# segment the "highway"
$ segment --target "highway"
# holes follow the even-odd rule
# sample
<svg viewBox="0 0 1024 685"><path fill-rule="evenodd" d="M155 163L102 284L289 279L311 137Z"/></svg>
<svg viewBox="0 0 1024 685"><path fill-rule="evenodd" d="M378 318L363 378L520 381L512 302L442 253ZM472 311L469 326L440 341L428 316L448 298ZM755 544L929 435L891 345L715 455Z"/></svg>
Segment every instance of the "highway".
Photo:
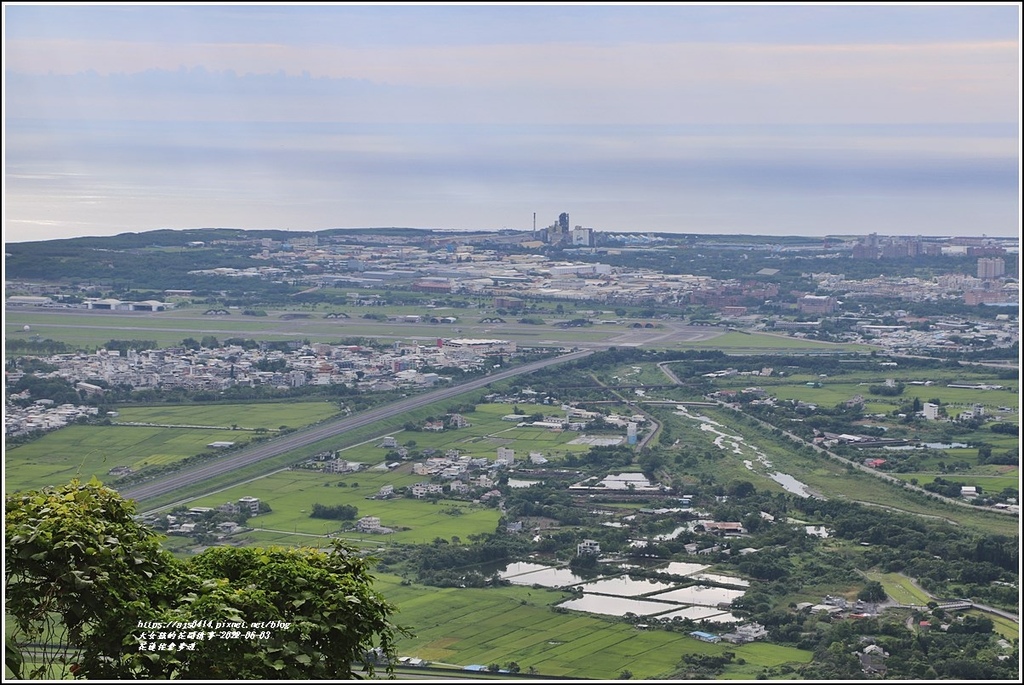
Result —
<svg viewBox="0 0 1024 685"><path fill-rule="evenodd" d="M413 396L345 418L330 421L285 435L260 444L245 448L207 465L201 466L120 492L124 498L142 502L221 475L246 466L391 417L486 386L491 383L534 371L556 364L583 358L593 353L593 350L583 350L503 370L460 384Z"/></svg>

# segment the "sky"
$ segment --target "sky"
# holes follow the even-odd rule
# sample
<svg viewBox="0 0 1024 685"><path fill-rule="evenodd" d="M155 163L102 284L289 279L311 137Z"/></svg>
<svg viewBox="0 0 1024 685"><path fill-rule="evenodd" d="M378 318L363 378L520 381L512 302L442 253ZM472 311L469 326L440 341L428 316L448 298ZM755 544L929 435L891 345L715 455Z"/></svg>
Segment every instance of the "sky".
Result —
<svg viewBox="0 0 1024 685"><path fill-rule="evenodd" d="M296 230L393 226L458 230L527 229L548 226L566 211L572 223L601 231L773 235L1020 235L1020 4L893 4L482 3L476 4L44 4L4 3L4 239L9 242L205 227Z"/></svg>

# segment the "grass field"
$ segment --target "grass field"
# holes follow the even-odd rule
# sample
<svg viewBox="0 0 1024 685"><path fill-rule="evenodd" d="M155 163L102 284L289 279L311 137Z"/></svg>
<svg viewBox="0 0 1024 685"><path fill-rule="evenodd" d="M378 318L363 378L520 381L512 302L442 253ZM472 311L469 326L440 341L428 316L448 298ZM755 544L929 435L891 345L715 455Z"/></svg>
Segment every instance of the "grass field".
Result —
<svg viewBox="0 0 1024 685"><path fill-rule="evenodd" d="M690 342L680 341L660 341L654 346L666 349L720 349L730 354L756 354L778 352L805 352L809 351L827 353L856 352L866 352L874 349L869 345L846 343L828 343L785 336L756 333L745 333L730 331L711 340Z"/></svg>
<svg viewBox="0 0 1024 685"><path fill-rule="evenodd" d="M982 493L998 493L1007 488L1019 488L1020 483L1018 478L1013 476L988 476L971 473L934 474L926 473L902 473L893 475L908 482L915 478L920 486L933 482L938 476L948 481L980 487Z"/></svg>
<svg viewBox="0 0 1024 685"><path fill-rule="evenodd" d="M370 500L385 484L400 488L429 479L412 473L412 463L408 462L391 471L370 469L348 474L328 474L301 468L278 472L189 501L192 506L214 506L246 496L258 497L270 505L274 512L252 519L249 524L260 530L243 539L253 542L281 541L285 536L322 535L339 530L339 523L308 518L313 502L327 505L348 504L356 506L360 516L378 516L385 527L401 529L379 541L424 543L439 537L466 537L471 534L494 531L501 513L495 509L461 502L432 502L404 499ZM494 459L498 446L509 446L516 450L518 462L535 450L550 456L589 449L588 445L567 445L578 433L514 427L514 423L500 420L502 416L513 411L512 404L478 405L476 411L464 415L473 423L469 427L437 433L398 430L386 434L394 436L399 444L415 441L415 449L432 448L442 452L455 447L464 455ZM379 433L339 452L342 458L375 467L384 460L388 451L380 447ZM519 411L526 413L554 411L551 406L519 404ZM341 534L350 540L368 536ZM443 414L441 407L434 407L435 415Z"/></svg>
<svg viewBox="0 0 1024 685"><path fill-rule="evenodd" d="M940 516L996 534L1015 535L1018 523L1011 517L927 500L922 495L897 488L871 475L858 471L851 472L834 460L799 449L788 439L776 437L755 423L745 420L729 410L700 407L700 413L720 423L715 430L744 438L736 447L731 439L724 439L720 448L712 443L718 433L701 430L698 422L663 411L656 414L666 419L688 450L699 455L709 452L717 456L712 459L700 458L697 467L713 474L718 482L728 483L731 479L750 480L759 490L782 491L782 486L768 477L770 472L787 474L830 499L842 499L896 509L925 516ZM772 465L771 469L756 467L756 450L761 450ZM745 467L744 459L755 463L754 471Z"/></svg>
<svg viewBox="0 0 1024 685"><path fill-rule="evenodd" d="M252 428L266 428L272 431L284 425L295 428L324 419L337 413L337 406L326 402L284 403L246 405L172 406L124 408L116 421L150 422L169 425L206 425L223 426L227 429L204 429L177 427L74 425L57 430L27 444L5 450L5 485L7 492L66 483L73 478L87 480L94 475L102 481L109 482L108 471L117 466L127 466L137 471L150 467L168 464L196 454L213 451L206 445L216 441L229 441L241 446L257 435L250 430L229 430L232 424Z"/></svg>
<svg viewBox="0 0 1024 685"><path fill-rule="evenodd" d="M886 573L870 572L865 575L870 579L881 583L889 597L900 604L925 605L932 599L927 593L916 587L908 577L898 573Z"/></svg>
<svg viewBox="0 0 1024 685"><path fill-rule="evenodd" d="M631 670L637 679L657 678L671 673L686 653L719 654L731 650L747 664L730 666L729 677L752 678L763 668L788 663L808 663L812 657L808 651L757 643L747 645L709 644L679 633L659 630L641 631L625 623L572 612L563 614L553 612L549 606L568 596L560 592L524 587L481 589L439 589L414 585L402 586L395 576L377 575L377 588L400 609L397 622L416 627L416 636L399 641L399 653L444 663L461 665L518 662L524 672L532 666L539 674L592 679L615 679L624 670Z"/></svg>
<svg viewBox="0 0 1024 685"><path fill-rule="evenodd" d="M197 429L120 426L79 426L75 425L50 433L30 443L7 450L5 456L5 487L8 492L66 483L73 478L87 480L94 475L102 481L109 482L108 471L116 466L128 466L137 471L146 467L167 464L209 450L208 443L229 439L241 445L255 436L252 432Z"/></svg>
<svg viewBox="0 0 1024 685"><path fill-rule="evenodd" d="M976 610L967 610L965 614L981 617L983 616L993 621L994 625L994 632L998 633L1011 642L1019 639L1019 623L998 615Z"/></svg>
<svg viewBox="0 0 1024 685"><path fill-rule="evenodd" d="M468 427L440 432L412 431L399 430L387 434L394 437L400 446L414 441L416 450L427 448L442 450L453 448L460 449L460 454L495 459L498 446L507 446L515 449L517 460L527 458L529 451L538 451L547 455L586 451L589 447L585 445L570 445L569 442L579 437L580 433L528 427L518 428L514 422L502 421L500 417L513 413L513 404L481 404L472 412L463 415L472 424ZM346 450L345 458L354 461L381 460L386 452L372 444L365 444ZM547 405L536 405L520 403L518 409L528 415L536 413L564 416L560 408ZM438 418L444 415L443 406L435 408L433 415Z"/></svg>
<svg viewBox="0 0 1024 685"><path fill-rule="evenodd" d="M114 420L119 423L129 422L152 423L171 425L196 425L230 427L234 425L247 429L263 428L274 431L284 425L293 428L312 424L339 414L339 409L335 403L323 400L312 401L235 404L212 404L177 406L126 407L119 410L119 416Z"/></svg>
<svg viewBox="0 0 1024 685"><path fill-rule="evenodd" d="M386 500L366 499L376 494L383 485L393 485L397 489L426 479L411 473L411 463L399 472L365 471L351 474L331 475L300 469L281 472L191 501L190 506L215 506L247 496L257 497L271 506L273 512L249 519L248 526L272 533L322 535L337 532L343 522L311 518L312 504L317 503L328 505L348 504L357 507L358 517L375 516L380 518L382 526L397 529L393 534L378 536L363 534L340 535L339 537L377 541L381 544L394 543L428 543L438 537L448 538L455 536L466 539L469 535L494 532L501 514L497 509L460 501L445 501L415 500L398 497Z"/></svg>
<svg viewBox="0 0 1024 685"><path fill-rule="evenodd" d="M247 317L238 312L225 316L203 316L202 310L175 310L157 313L103 313L80 310L51 310L42 312L7 311L5 322L5 336L9 339L26 338L34 335L88 348L95 348L112 339L155 340L160 347L178 344L185 338L211 334L221 340L234 337L274 340L308 339L314 342L331 342L350 337L433 340L439 337L479 337L511 339L525 345L535 345L543 341L574 342L600 342L628 331L625 325L567 329L516 323L514 318L506 317L506 324L478 324L483 314L477 313L455 324L385 322L354 317L349 319L324 319L324 313L305 311L309 318L288 318L288 312L272 312L266 317ZM25 333L23 325L31 325L31 332Z"/></svg>
<svg viewBox="0 0 1024 685"><path fill-rule="evenodd" d="M897 397L876 396L869 394L869 386L883 384L885 380L876 375L857 374L852 377L846 375L829 378L816 378L809 376L795 376L782 379L757 379L757 384L779 399L794 399L830 407L860 394L866 401L888 407L887 411L916 398L924 402L937 399L951 411L960 411L976 404L984 405L989 413L995 412L999 406L1011 407L1010 417L1016 414L1018 405L1017 382L999 379L995 376L987 377L970 376L966 381L962 375L958 380L951 376L930 386L906 384L903 394ZM1003 389L984 390L980 389L946 387L950 383L1003 385ZM718 381L719 387L728 388L749 385L752 379L742 378L738 380ZM820 387L809 387L808 382L820 383ZM921 371L921 377L928 375L930 371Z"/></svg>

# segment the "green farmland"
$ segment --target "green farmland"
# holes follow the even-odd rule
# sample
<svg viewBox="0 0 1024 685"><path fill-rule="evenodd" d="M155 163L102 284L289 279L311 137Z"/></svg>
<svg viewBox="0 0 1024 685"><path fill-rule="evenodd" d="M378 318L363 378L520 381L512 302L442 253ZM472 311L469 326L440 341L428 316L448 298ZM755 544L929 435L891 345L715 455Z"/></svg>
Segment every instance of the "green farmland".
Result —
<svg viewBox="0 0 1024 685"><path fill-rule="evenodd" d="M190 506L215 506L247 496L253 496L270 505L273 512L249 519L248 525L262 533L320 535L337 532L343 522L310 518L313 503L328 505L348 504L357 507L359 517L375 516L380 518L382 526L395 529L391 535L344 534L337 536L355 541L360 539L388 543L427 543L438 537L456 536L467 539L470 535L493 532L497 526L500 513L497 509L460 501L415 500L400 497L384 500L366 499L376 494L385 485L393 485L396 489L422 481L424 477L411 474L411 465L407 465L398 472L366 471L341 475L324 474L304 469L286 470L191 501ZM250 542L264 544L271 542L266 535L258 535ZM245 535L235 538L245 542Z"/></svg>
<svg viewBox="0 0 1024 685"><path fill-rule="evenodd" d="M178 406L126 407L119 410L119 416L114 420L117 424L130 422L188 426L193 425L228 427L237 426L242 429L257 429L276 430L283 426L294 428L312 424L339 414L337 405L329 401L317 401L234 404L211 404Z"/></svg>
<svg viewBox="0 0 1024 685"><path fill-rule="evenodd" d="M614 680L623 670L630 670L638 680L664 677L674 671L686 653L719 655L728 650L745 659L745 665L731 664L723 678L753 679L762 669L787 663L808 663L812 657L809 651L760 643L741 645L703 643L680 632L642 631L628 624L581 613L554 613L550 606L569 596L558 591L520 587L481 589L442 589L415 585L401 585L397 576L377 575L377 588L399 608L397 622L415 627L416 636L399 641L399 653L441 663L460 665L517 662L524 671L533 666L539 674Z"/></svg>
<svg viewBox="0 0 1024 685"><path fill-rule="evenodd" d="M115 420L122 422L159 423L157 426L109 425L73 425L51 432L32 442L8 449L5 454L6 489L10 492L68 482L73 478L87 480L94 475L102 481L109 481L108 472L116 466L125 466L139 472L148 467L163 466L200 453L211 452L210 443L224 441L242 445L256 437L254 430L231 430L232 425L253 429L266 428L271 434L283 425L298 427L324 419L337 413L337 406L326 402L305 402L244 405L227 405L124 408ZM220 428L189 428L196 425L220 426Z"/></svg>
<svg viewBox="0 0 1024 685"><path fill-rule="evenodd" d="M282 470L190 501L191 506L214 506L246 496L258 497L274 510L249 522L257 530L242 539L254 544L281 543L284 539L337 532L340 524L308 517L313 503L328 505L348 504L356 506L360 516L378 516L382 525L397 530L379 541L423 543L438 537L460 536L494 531L501 512L492 508L460 502L438 502L397 498L382 500L367 500L387 484L399 489L430 478L412 473L412 463L407 462L392 470L369 468L355 473L335 474L304 468ZM428 448L440 452L454 448L464 455L494 459L499 445L516 449L518 462L530 452L540 452L548 456L587 451L588 445L569 445L580 434L525 427L521 428L500 418L513 410L512 404L478 405L474 412L465 414L471 426L437 433L399 430L389 433L400 444L414 444L417 450ZM380 447L379 436L340 451L339 457L371 467L382 465L388 451ZM553 411L551 406L519 404L519 411L526 413ZM340 534L353 541L366 536Z"/></svg>
<svg viewBox="0 0 1024 685"><path fill-rule="evenodd" d="M915 585L911 579L899 573L884 573L876 572L866 574L868 578L881 583L887 595L895 601L901 604L924 606L932 599L930 595Z"/></svg>
<svg viewBox="0 0 1024 685"><path fill-rule="evenodd" d="M6 488L10 492L69 482L73 477L87 480L94 475L102 481L110 481L107 471L119 466L127 466L137 471L148 467L165 465L210 450L207 446L211 442L230 440L238 444L246 443L255 434L245 431L226 432L222 430L120 426L79 426L75 425L50 433L30 443L7 450L5 456Z"/></svg>
<svg viewBox="0 0 1024 685"><path fill-rule="evenodd" d="M925 516L941 515L965 525L972 525L996 534L1013 535L1017 524L1013 518L978 510L971 507L936 503L917 493L906 491L860 471L851 471L836 461L804 449L795 449L794 443L785 438L772 435L754 422L731 411L701 407L699 413L721 424L712 431L701 429L700 422L662 411L657 414L659 420L664 419L683 443L682 449L693 453L710 455L700 467L714 473L716 478L726 482L731 479L752 480L759 490L782 491L782 486L770 477L769 471L788 475L828 498L843 499L900 510ZM756 456L759 451L772 465L771 469L760 466ZM739 437L739 442L728 437L716 445L717 432Z"/></svg>
<svg viewBox="0 0 1024 685"><path fill-rule="evenodd" d="M411 441L416 450L427 448L442 450L456 448L464 455L494 459L499 446L511 447L516 450L517 460L526 458L529 451L536 451L549 455L554 453L583 452L589 449L588 445L572 445L568 443L579 437L579 433L568 431L554 431L545 428L517 427L515 422L503 421L501 417L513 413L514 405L507 404L477 405L475 411L463 415L472 424L464 428L436 432L399 430L387 434L394 437L399 445L405 445ZM347 449L343 455L347 460L375 463L383 459L385 451L370 443ZM565 415L559 408L546 405L534 405L521 403L517 406L521 412L528 415L536 413ZM434 417L443 417L443 409L436 408ZM618 434L624 435L624 430Z"/></svg>
<svg viewBox="0 0 1024 685"><path fill-rule="evenodd" d="M949 412L960 411L980 403L990 413L995 411L1001 406L1007 406L1015 415L1018 405L1017 382L1002 380L995 377L971 377L971 384L1003 385L1002 389L985 390L981 389L946 387L952 380L928 386L906 384L903 393L896 397L885 397L870 395L869 386L880 385L885 381L876 376L862 380L844 375L833 378L815 378L807 376L795 376L782 379L757 379L756 383L780 399L792 399L827 406L833 406L861 395L869 405L877 405L883 411L891 411L900 405L916 398L924 402L936 399L950 408ZM749 378L734 382L720 382L721 387L739 387L752 384ZM814 383L816 387L812 387L807 383Z"/></svg>

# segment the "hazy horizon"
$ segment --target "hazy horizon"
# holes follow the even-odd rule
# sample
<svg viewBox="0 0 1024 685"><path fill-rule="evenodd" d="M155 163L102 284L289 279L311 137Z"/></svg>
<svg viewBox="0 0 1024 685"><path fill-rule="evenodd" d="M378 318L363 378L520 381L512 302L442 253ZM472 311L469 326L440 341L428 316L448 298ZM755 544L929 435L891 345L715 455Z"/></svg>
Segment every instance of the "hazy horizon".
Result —
<svg viewBox="0 0 1024 685"><path fill-rule="evenodd" d="M5 57L5 242L207 227L295 230L403 227L443 230L523 230L550 225L561 212L597 231L798 236L889 234L1018 236L1020 231L1020 9L1018 4L893 6L561 5L48 6L4 4Z"/></svg>

